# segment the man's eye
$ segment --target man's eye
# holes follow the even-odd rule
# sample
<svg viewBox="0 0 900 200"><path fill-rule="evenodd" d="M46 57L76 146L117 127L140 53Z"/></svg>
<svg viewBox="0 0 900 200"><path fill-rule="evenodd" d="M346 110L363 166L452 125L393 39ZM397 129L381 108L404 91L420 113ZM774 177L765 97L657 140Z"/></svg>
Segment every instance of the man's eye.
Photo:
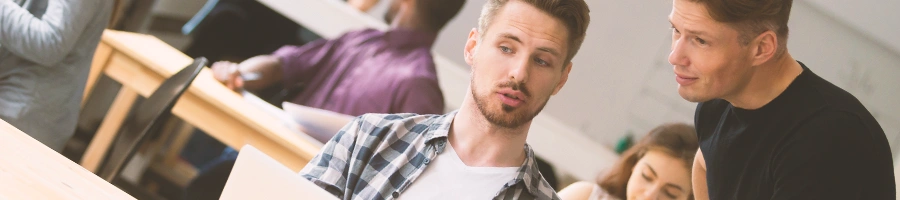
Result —
<svg viewBox="0 0 900 200"><path fill-rule="evenodd" d="M696 37L696 41L700 44L704 45L708 43L704 40L698 37L697 39Z"/></svg>
<svg viewBox="0 0 900 200"><path fill-rule="evenodd" d="M547 62L539 58L534 58L534 61L538 64L543 66L547 66L548 64Z"/></svg>
<svg viewBox="0 0 900 200"><path fill-rule="evenodd" d="M505 53L512 53L512 52L511 48L504 46L500 46L500 50Z"/></svg>

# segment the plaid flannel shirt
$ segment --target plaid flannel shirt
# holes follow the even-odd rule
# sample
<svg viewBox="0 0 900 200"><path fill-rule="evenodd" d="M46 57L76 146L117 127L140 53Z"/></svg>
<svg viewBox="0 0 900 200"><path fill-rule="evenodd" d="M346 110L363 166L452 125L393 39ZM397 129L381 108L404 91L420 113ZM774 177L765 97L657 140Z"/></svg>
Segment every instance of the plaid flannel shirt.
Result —
<svg viewBox="0 0 900 200"><path fill-rule="evenodd" d="M448 135L455 112L443 115L385 114L368 114L358 117L339 131L323 148L299 173L320 187L342 199L396 199L426 168L431 161L443 151L448 142ZM541 175L535 162L531 148L526 144L524 148L526 155L526 161L519 169L516 177L505 184L493 199L559 199L555 192Z"/></svg>

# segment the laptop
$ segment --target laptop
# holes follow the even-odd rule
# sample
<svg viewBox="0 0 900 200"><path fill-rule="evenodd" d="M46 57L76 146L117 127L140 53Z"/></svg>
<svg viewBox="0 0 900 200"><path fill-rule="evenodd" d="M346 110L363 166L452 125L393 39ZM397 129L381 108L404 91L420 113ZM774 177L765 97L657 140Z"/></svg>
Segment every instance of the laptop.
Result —
<svg viewBox="0 0 900 200"><path fill-rule="evenodd" d="M241 148L240 152L222 193L220 199L227 200L263 199L267 200L286 199L337 199L337 197L322 189L267 155L250 145L246 145Z"/></svg>

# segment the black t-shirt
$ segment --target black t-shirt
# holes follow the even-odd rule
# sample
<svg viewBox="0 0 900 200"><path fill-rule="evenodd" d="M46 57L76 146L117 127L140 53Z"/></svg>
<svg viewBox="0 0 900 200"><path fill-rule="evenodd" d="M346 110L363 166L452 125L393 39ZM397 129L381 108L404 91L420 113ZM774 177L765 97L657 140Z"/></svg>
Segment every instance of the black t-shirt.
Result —
<svg viewBox="0 0 900 200"><path fill-rule="evenodd" d="M766 105L756 110L747 110L734 107L727 101L718 99L698 104L695 116L695 122L702 152L706 162L709 194L712 199L896 199L892 155L884 132L875 119L861 103L849 93L814 74L802 63L803 71L783 93Z"/></svg>

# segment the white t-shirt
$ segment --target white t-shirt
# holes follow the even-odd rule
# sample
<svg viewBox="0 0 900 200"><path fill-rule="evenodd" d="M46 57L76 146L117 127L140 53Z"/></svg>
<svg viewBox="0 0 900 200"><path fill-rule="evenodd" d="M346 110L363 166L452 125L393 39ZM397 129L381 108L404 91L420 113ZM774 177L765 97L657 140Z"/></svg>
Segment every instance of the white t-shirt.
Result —
<svg viewBox="0 0 900 200"><path fill-rule="evenodd" d="M417 179L404 191L399 195L398 199L483 199L493 199L506 183L516 178L518 167L469 167L464 164L450 145L447 145L443 153L439 154L427 167Z"/></svg>

